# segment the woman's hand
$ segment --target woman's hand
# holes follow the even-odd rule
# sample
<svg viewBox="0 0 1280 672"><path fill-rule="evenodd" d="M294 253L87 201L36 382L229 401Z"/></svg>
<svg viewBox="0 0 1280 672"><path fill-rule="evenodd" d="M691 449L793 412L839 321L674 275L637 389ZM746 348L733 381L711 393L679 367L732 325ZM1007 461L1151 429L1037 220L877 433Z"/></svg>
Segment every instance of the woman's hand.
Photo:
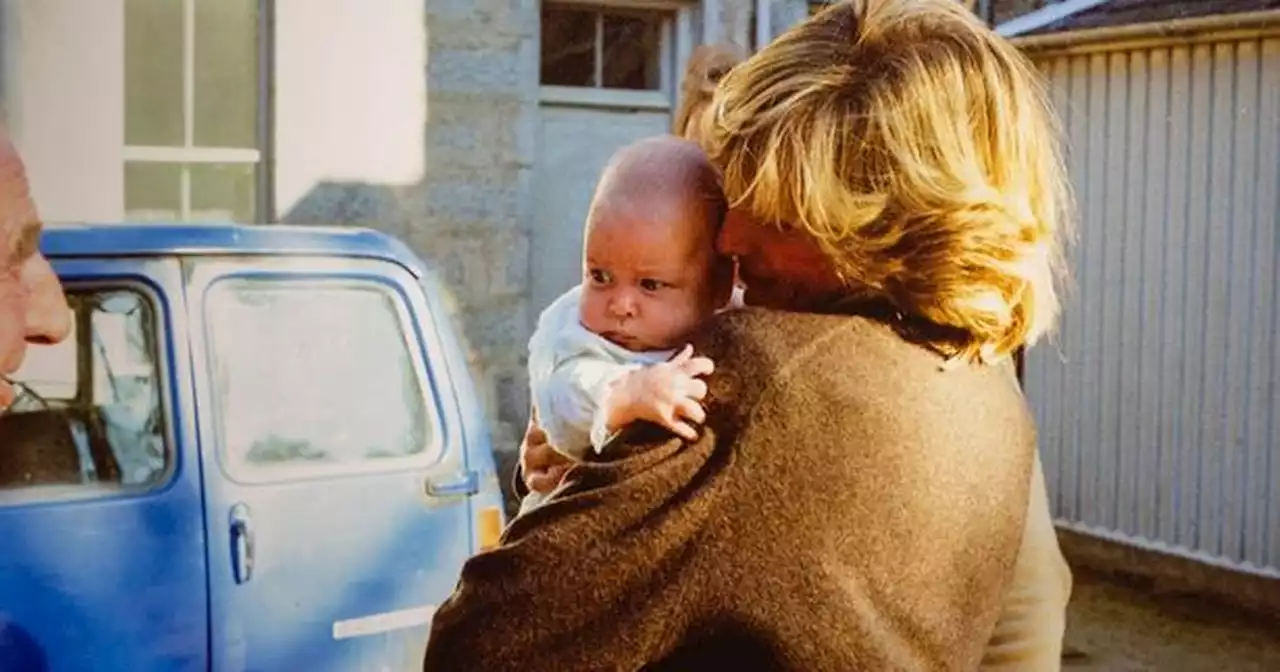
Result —
<svg viewBox="0 0 1280 672"><path fill-rule="evenodd" d="M698 435L695 427L705 422L705 411L701 403L707 393L707 384L699 378L714 372L714 363L706 357L694 356L692 346L687 346L671 360L630 372L616 382L605 399L608 431L616 431L636 420L649 421L664 427L684 439L694 441Z"/></svg>
<svg viewBox="0 0 1280 672"><path fill-rule="evenodd" d="M568 458L554 450L549 441L546 433L539 425L535 409L531 414L530 420L520 448L520 464L523 481L530 491L545 494L555 489L572 463Z"/></svg>

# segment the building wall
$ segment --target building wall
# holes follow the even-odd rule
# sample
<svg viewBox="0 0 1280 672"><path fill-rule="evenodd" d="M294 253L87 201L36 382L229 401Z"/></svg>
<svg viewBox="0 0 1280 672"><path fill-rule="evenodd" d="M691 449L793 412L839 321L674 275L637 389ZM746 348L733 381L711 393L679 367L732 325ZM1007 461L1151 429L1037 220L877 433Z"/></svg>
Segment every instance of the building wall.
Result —
<svg viewBox="0 0 1280 672"><path fill-rule="evenodd" d="M532 184L538 112L537 0L434 0L428 3L428 172L420 203L434 230L410 232L409 243L440 264L458 297L465 335L473 347L473 369L496 426L498 447L512 446L526 422L528 399L524 377L529 318L529 241L533 200Z"/></svg>
<svg viewBox="0 0 1280 672"><path fill-rule="evenodd" d="M84 3L77 0L0 0L0 38L3 42L5 114L18 147L25 159L34 195L42 216L48 221L118 220L123 214L123 95L123 13L121 0Z"/></svg>
<svg viewBox="0 0 1280 672"><path fill-rule="evenodd" d="M456 320L470 349L472 369L494 425L497 447L512 446L525 419L524 351L528 328L529 220L537 111L537 48L538 6L536 0L387 0L372 7L362 0L277 0L277 207L283 221L299 223L342 223L375 227L399 237L440 270L456 301Z"/></svg>
<svg viewBox="0 0 1280 672"><path fill-rule="evenodd" d="M1035 55L1050 78L1054 101L1068 132L1072 177L1080 209L1080 227L1071 265L1075 279L1057 341L1035 347L1028 356L1027 393L1036 411L1055 516L1073 529L1256 573L1280 577L1280 422L1280 366L1280 334L1276 296L1280 181L1280 36L1238 35L1233 39L1173 42L1120 50L1103 45Z"/></svg>

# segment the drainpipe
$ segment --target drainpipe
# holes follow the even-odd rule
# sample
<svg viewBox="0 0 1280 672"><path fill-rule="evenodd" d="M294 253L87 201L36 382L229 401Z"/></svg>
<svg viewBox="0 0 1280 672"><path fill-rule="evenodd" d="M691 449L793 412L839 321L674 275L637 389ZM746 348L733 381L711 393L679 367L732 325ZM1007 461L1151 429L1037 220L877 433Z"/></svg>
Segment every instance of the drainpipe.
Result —
<svg viewBox="0 0 1280 672"><path fill-rule="evenodd" d="M756 19L755 26L754 44L757 51L772 41L771 14L770 0L755 0L755 6L754 10Z"/></svg>
<svg viewBox="0 0 1280 672"><path fill-rule="evenodd" d="M989 26L993 28L995 24L994 7L994 0L978 0L976 5L975 12L981 20Z"/></svg>

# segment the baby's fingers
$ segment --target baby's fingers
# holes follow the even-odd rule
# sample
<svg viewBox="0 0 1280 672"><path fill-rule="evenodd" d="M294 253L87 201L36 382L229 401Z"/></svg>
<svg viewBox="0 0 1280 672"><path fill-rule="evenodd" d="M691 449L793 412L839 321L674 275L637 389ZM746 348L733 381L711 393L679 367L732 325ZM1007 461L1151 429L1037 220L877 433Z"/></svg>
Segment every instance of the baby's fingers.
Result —
<svg viewBox="0 0 1280 672"><path fill-rule="evenodd" d="M701 356L697 356L683 362L680 367L683 372L691 376L702 376L711 374L715 368L713 361L707 357Z"/></svg>
<svg viewBox="0 0 1280 672"><path fill-rule="evenodd" d="M682 421L674 422L670 428L676 435L685 440L690 441L695 441L698 435L694 427L687 423Z"/></svg>
<svg viewBox="0 0 1280 672"><path fill-rule="evenodd" d="M694 423L699 425L705 422L706 418L706 414L705 410L700 403L693 399L687 398L679 402L677 408L678 414L682 417Z"/></svg>
<svg viewBox="0 0 1280 672"><path fill-rule="evenodd" d="M683 383L682 388L682 392L688 396L696 400L700 400L704 399L708 392L708 388L705 381L695 378L688 378Z"/></svg>

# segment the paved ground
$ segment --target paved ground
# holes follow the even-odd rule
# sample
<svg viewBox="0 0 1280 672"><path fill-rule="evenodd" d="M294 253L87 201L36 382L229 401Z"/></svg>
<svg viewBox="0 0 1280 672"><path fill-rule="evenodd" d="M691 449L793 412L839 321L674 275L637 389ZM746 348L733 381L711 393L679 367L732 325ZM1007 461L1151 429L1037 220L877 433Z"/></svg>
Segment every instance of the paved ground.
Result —
<svg viewBox="0 0 1280 672"><path fill-rule="evenodd" d="M1064 671L1087 670L1124 672L1134 670L1232 672L1280 672L1280 622L1269 621L1205 601L1178 595L1153 596L1136 587L1077 570L1066 640L1068 654L1064 664Z"/></svg>

